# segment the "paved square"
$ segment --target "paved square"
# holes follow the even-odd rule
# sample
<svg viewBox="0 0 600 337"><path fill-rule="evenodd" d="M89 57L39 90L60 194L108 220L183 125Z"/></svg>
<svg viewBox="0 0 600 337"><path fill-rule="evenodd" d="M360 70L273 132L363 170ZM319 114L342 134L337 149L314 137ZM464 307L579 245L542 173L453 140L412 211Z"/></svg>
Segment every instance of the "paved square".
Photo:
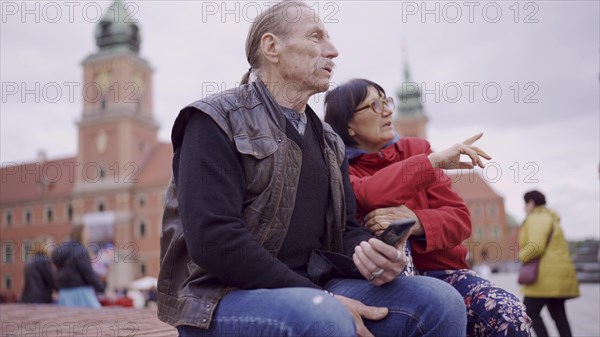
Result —
<svg viewBox="0 0 600 337"><path fill-rule="evenodd" d="M573 335L579 337L583 336L600 337L600 283L583 283L579 285L581 297L567 301L566 308L567 314ZM520 287L517 282L518 273L514 272L508 273L499 273L491 274L489 279L497 285L514 294L522 301L523 297L519 290ZM550 336L559 336L553 321L550 316L546 308L542 312L542 316L547 329Z"/></svg>

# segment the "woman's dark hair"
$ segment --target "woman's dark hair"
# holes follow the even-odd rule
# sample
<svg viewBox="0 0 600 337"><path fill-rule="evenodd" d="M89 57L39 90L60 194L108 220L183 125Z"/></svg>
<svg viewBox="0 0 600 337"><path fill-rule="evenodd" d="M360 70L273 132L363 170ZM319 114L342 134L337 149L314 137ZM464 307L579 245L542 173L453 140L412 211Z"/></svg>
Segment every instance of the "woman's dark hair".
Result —
<svg viewBox="0 0 600 337"><path fill-rule="evenodd" d="M524 199L527 204L529 201L533 201L535 206L539 206L547 204L546 203L545 195L535 189L524 194Z"/></svg>
<svg viewBox="0 0 600 337"><path fill-rule="evenodd" d="M325 97L325 114L324 121L331 125L334 130L342 139L346 146L356 146L356 143L348 132L348 126L355 112L356 108L368 97L369 87L372 87L378 91L381 96L386 96L384 89L378 84L365 79L353 79L328 92Z"/></svg>

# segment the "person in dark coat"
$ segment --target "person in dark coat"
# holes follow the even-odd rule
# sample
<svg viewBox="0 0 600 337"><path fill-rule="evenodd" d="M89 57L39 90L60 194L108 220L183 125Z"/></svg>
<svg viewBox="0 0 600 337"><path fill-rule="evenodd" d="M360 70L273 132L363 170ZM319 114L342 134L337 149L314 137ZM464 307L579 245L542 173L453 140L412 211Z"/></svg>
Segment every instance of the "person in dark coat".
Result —
<svg viewBox="0 0 600 337"><path fill-rule="evenodd" d="M87 240L86 228L82 225L73 226L71 233L71 241L65 242L54 251L52 255L53 261L57 268L56 277L56 285L59 289L58 296L58 305L74 307L87 307L98 308L101 306L96 296L96 292L100 293L104 291L104 287L99 280L92 267L90 258L84 246Z"/></svg>
<svg viewBox="0 0 600 337"><path fill-rule="evenodd" d="M25 284L21 298L21 302L26 303L53 303L52 295L54 290L56 289L54 277L54 272L49 258L42 242L36 242L34 245L33 254L27 257L24 274Z"/></svg>

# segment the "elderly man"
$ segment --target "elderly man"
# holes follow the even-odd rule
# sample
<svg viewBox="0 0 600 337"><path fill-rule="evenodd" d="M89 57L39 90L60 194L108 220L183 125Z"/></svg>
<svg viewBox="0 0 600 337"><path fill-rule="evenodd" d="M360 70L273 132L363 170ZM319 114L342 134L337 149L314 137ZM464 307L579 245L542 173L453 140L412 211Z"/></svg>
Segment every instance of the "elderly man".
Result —
<svg viewBox="0 0 600 337"><path fill-rule="evenodd" d="M321 122L306 102L311 95L327 90L338 52L318 16L302 1L282 1L260 14L251 25L245 52L251 67L243 81L249 83L193 103L181 111L173 127L173 178L167 193L161 244L161 267L158 285L158 315L160 319L177 327L180 335L317 336L449 336L464 335L466 321L462 299L454 289L439 280L421 277L398 277L407 263L397 248L384 243L356 224L354 196L349 181L343 143L327 124ZM338 273L328 272L322 256L342 258L334 267L344 269Z"/></svg>

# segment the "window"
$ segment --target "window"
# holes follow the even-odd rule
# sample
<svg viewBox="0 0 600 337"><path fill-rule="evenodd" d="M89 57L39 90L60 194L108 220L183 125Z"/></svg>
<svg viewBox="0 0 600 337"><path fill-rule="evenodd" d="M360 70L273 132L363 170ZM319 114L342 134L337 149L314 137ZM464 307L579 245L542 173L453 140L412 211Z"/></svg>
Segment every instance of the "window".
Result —
<svg viewBox="0 0 600 337"><path fill-rule="evenodd" d="M489 203L487 208L489 218L496 218L498 215L498 204L495 202L491 202L493 203Z"/></svg>
<svg viewBox="0 0 600 337"><path fill-rule="evenodd" d="M12 209L6 209L4 213L5 217L4 216L5 224L9 226L12 225L13 217Z"/></svg>
<svg viewBox="0 0 600 337"><path fill-rule="evenodd" d="M103 212L107 210L107 203L106 199L102 198L96 200L96 208L98 212Z"/></svg>
<svg viewBox="0 0 600 337"><path fill-rule="evenodd" d="M3 286L4 290L12 290L13 282L12 275L8 274L4 274L3 281Z"/></svg>
<svg viewBox="0 0 600 337"><path fill-rule="evenodd" d="M480 218L482 215L482 208L480 204L479 203L475 203L473 206L473 211L472 209L473 217L476 218Z"/></svg>
<svg viewBox="0 0 600 337"><path fill-rule="evenodd" d="M106 37L110 34L110 30L111 22L109 21L101 21L100 25L101 27L101 37Z"/></svg>
<svg viewBox="0 0 600 337"><path fill-rule="evenodd" d="M147 202L146 197L145 195L141 195L139 196L138 197L138 204L140 207L144 207L145 206Z"/></svg>
<svg viewBox="0 0 600 337"><path fill-rule="evenodd" d="M136 42L138 39L139 33L139 29L137 25L133 24L131 27L132 34Z"/></svg>
<svg viewBox="0 0 600 337"><path fill-rule="evenodd" d="M73 219L73 208L72 204L69 203L67 206L67 217L69 222L71 222Z"/></svg>
<svg viewBox="0 0 600 337"><path fill-rule="evenodd" d="M496 224L491 226L491 236L493 240L498 240L502 239L502 231L500 225L499 225Z"/></svg>
<svg viewBox="0 0 600 337"><path fill-rule="evenodd" d="M34 245L33 241L29 240L24 240L22 244L21 257L21 261L26 261L28 257L34 255Z"/></svg>
<svg viewBox="0 0 600 337"><path fill-rule="evenodd" d="M24 209L24 220L25 224L31 224L33 216L31 208L28 207Z"/></svg>
<svg viewBox="0 0 600 337"><path fill-rule="evenodd" d="M142 221L139 222L137 228L137 233L136 233L139 238L143 238L146 237L147 233L147 227L146 222L142 220Z"/></svg>
<svg viewBox="0 0 600 337"><path fill-rule="evenodd" d="M478 242L483 240L485 236L485 232L483 228L480 227L482 226L476 226L478 227L474 228L474 240Z"/></svg>
<svg viewBox="0 0 600 337"><path fill-rule="evenodd" d="M2 259L3 263L8 264L12 264L14 261L15 247L15 243L13 242L5 242L3 245L2 254L3 252Z"/></svg>
<svg viewBox="0 0 600 337"><path fill-rule="evenodd" d="M47 223L51 223L53 220L53 210L52 206L48 206L46 207L45 218Z"/></svg>

